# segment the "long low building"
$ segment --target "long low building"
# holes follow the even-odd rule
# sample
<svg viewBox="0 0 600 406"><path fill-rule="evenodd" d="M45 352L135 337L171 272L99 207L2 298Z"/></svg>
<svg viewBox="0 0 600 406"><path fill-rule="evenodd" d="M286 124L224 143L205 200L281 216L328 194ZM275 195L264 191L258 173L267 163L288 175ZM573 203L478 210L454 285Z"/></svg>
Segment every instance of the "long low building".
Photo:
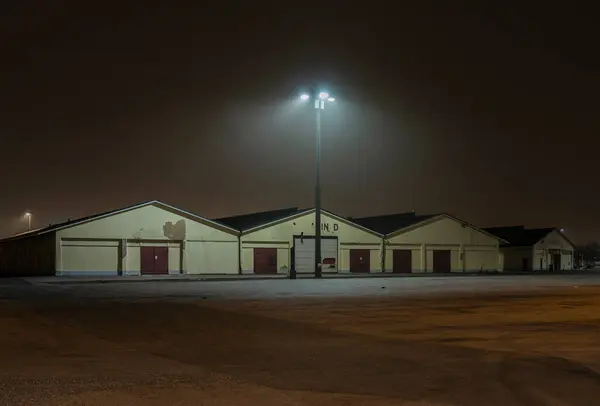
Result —
<svg viewBox="0 0 600 406"><path fill-rule="evenodd" d="M519 271L544 271L573 270L575 245L556 227L528 229L523 226L487 227L487 231L507 241L500 246L503 257L504 269Z"/></svg>
<svg viewBox="0 0 600 406"><path fill-rule="evenodd" d="M211 220L158 201L150 201L31 231L0 241L0 275L22 275L113 276L182 274L287 274L292 268L298 273L313 273L315 264L315 209L288 208ZM484 230L446 213L419 215L414 212L352 219L323 209L321 216L321 263L323 273L369 273L470 272L500 270L507 264L510 270L517 260L509 252L531 251L527 263L542 270L559 263L562 270L572 265L572 244L555 230L542 235L544 240L525 247L495 230ZM560 263L556 251L561 250Z"/></svg>
<svg viewBox="0 0 600 406"><path fill-rule="evenodd" d="M0 241L0 276L36 275L111 276L124 275L203 274L238 274L239 268L238 230L158 201L151 201L83 218L29 232Z"/></svg>
<svg viewBox="0 0 600 406"><path fill-rule="evenodd" d="M399 273L416 273L431 272L440 273L494 271L501 270L503 266L499 246L507 241L489 232L478 228L466 222L446 213L427 215L418 215L413 212L351 219L355 222L384 235L384 265L385 272Z"/></svg>

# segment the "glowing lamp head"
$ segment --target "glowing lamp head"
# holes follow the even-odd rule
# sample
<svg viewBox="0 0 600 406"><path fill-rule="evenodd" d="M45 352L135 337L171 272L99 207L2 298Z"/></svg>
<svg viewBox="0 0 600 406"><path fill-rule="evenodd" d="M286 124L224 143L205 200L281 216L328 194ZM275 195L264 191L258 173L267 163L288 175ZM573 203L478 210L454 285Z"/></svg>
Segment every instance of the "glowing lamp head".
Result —
<svg viewBox="0 0 600 406"><path fill-rule="evenodd" d="M329 94L325 92L322 92L319 94L319 98L323 100L324 100L328 99L329 95Z"/></svg>
<svg viewBox="0 0 600 406"><path fill-rule="evenodd" d="M300 98L302 101L306 101L309 100L310 96L307 94L302 94L300 97Z"/></svg>
<svg viewBox="0 0 600 406"><path fill-rule="evenodd" d="M30 217L31 216L31 212L27 212L25 213L24 214L25 217Z"/></svg>
<svg viewBox="0 0 600 406"><path fill-rule="evenodd" d="M327 100L330 102L334 102L335 100L335 98L331 97L330 96Z"/></svg>

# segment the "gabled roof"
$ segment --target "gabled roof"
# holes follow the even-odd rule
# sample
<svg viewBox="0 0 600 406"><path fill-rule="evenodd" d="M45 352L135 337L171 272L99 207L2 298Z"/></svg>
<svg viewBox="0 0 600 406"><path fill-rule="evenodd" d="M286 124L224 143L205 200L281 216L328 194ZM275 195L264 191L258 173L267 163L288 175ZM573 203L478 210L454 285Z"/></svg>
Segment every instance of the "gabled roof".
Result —
<svg viewBox="0 0 600 406"><path fill-rule="evenodd" d="M418 215L414 212L408 212L406 213L401 213L384 215L358 218L351 218L352 221L362 226L373 230L381 234L386 235L437 216L439 214L423 215Z"/></svg>
<svg viewBox="0 0 600 406"><path fill-rule="evenodd" d="M483 229L481 229L465 221L446 213L441 213L422 215L417 214L414 212L401 213L368 217L354 219L353 217L352 221L374 230L383 235L389 236L413 227L416 228L424 223L434 221L439 218L444 217L454 220L473 229L488 235L503 242L507 242L501 237L499 237Z"/></svg>
<svg viewBox="0 0 600 406"><path fill-rule="evenodd" d="M552 232L559 229L554 227L544 228L526 229L525 226L505 226L501 227L491 227L484 229L487 231L509 242L503 246L511 246L515 247L524 246L533 246L543 239ZM573 246L575 245L562 233L559 234Z"/></svg>
<svg viewBox="0 0 600 406"><path fill-rule="evenodd" d="M15 240L32 236L35 236L57 231L99 219L147 206L152 205L199 220L209 223L219 228L225 229L228 231L237 233L239 231L227 225L214 220L211 220L183 210L159 201L157 200L152 200L121 208L95 214L61 223L52 224L47 227L16 235L0 240L1 241Z"/></svg>
<svg viewBox="0 0 600 406"><path fill-rule="evenodd" d="M315 211L314 208L303 209L293 208L282 209L241 215L217 219L214 220L235 228L239 231L245 234L282 223ZM381 236L381 233L357 223L350 219L326 210L321 209L321 212L329 216L354 227L356 227L375 235Z"/></svg>
<svg viewBox="0 0 600 406"><path fill-rule="evenodd" d="M280 220L309 210L311 209L300 209L296 207L291 208L287 208L239 215L216 219L219 222L240 231L251 229L262 225Z"/></svg>

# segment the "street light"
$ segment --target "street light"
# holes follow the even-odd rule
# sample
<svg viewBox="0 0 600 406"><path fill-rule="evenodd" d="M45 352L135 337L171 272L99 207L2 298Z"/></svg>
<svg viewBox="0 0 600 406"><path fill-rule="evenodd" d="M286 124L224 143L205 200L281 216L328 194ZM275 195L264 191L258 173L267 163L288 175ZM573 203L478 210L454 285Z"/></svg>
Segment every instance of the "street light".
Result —
<svg viewBox="0 0 600 406"><path fill-rule="evenodd" d="M32 214L31 212L27 212L23 215L26 217L27 217L28 221L28 231L31 231L31 222Z"/></svg>
<svg viewBox="0 0 600 406"><path fill-rule="evenodd" d="M315 278L319 278L322 276L321 261L322 261L321 254L321 181L320 177L321 165L321 110L324 110L325 102L334 102L335 98L331 97L327 92L322 91L314 96L314 104L316 115L316 173L315 196ZM302 94L299 98L305 102L311 98L309 94Z"/></svg>

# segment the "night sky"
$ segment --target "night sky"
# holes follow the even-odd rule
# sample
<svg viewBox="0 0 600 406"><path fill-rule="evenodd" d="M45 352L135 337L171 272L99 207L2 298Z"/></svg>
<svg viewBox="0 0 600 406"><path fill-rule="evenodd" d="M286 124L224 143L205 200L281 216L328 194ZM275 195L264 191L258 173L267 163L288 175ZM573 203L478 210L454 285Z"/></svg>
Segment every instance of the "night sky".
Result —
<svg viewBox="0 0 600 406"><path fill-rule="evenodd" d="M480 226L519 224L562 227L577 243L600 238L597 197L598 172L596 153L600 143L598 35L594 13L569 2L550 10L548 3L502 2L502 8L485 5L463 8L423 2L392 8L375 7L371 1L355 7L348 2L273 2L273 8L249 2L243 7L183 7L124 1L120 2L66 1L21 1L5 5L0 15L1 66L0 71L1 194L0 199L0 235L25 231L24 211L32 210L34 228L155 198L210 218L292 206L313 207L315 151L314 110L296 100L302 87L316 82L338 99L323 113L323 208L351 217L415 210L421 213L445 211Z"/></svg>

